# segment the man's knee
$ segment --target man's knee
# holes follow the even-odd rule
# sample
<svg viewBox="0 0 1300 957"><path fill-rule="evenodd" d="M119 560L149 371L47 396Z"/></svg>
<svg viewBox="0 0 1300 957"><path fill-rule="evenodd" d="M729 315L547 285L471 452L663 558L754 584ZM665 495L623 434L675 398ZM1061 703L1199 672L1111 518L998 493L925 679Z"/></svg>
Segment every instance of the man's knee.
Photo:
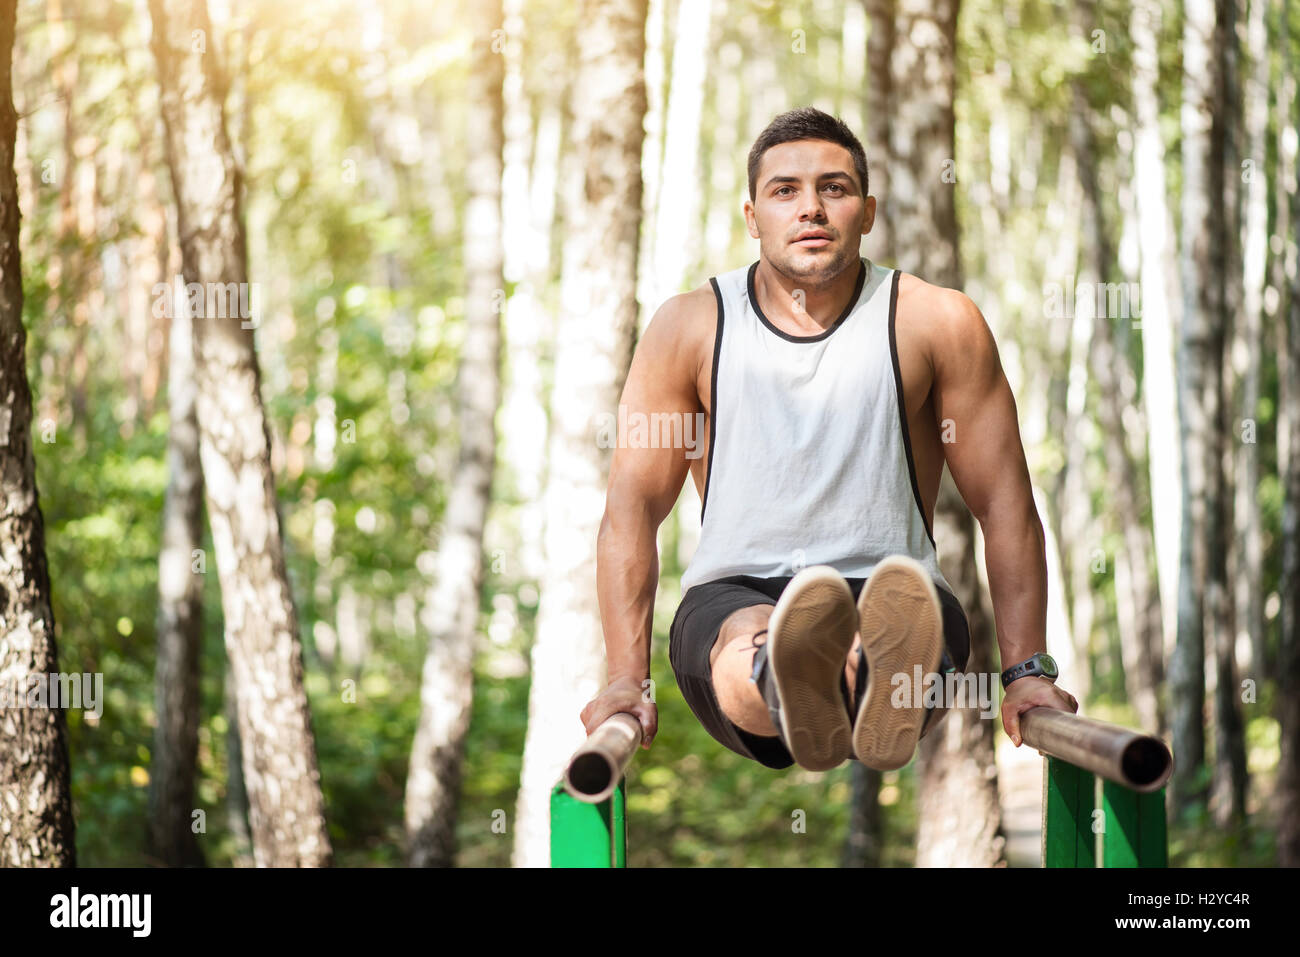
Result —
<svg viewBox="0 0 1300 957"><path fill-rule="evenodd" d="M768 621L775 606L771 604L759 604L738 609L727 617L723 622L710 653L710 665L714 665L724 649L740 637L751 637L766 629Z"/></svg>
<svg viewBox="0 0 1300 957"><path fill-rule="evenodd" d="M711 670L714 692L720 708L729 720L752 734L772 736L776 734L764 701L756 685L750 680L755 652L765 636L760 636L756 642L752 631L741 631L722 644ZM759 631L765 626L759 625Z"/></svg>

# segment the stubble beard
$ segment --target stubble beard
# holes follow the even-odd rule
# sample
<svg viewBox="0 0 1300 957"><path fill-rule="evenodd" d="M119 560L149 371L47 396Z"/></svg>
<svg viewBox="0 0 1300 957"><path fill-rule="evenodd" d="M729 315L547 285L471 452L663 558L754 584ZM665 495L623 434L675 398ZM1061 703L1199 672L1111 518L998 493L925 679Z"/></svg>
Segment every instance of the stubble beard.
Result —
<svg viewBox="0 0 1300 957"><path fill-rule="evenodd" d="M831 256L821 254L806 256L794 246L786 245L781 248L779 255L768 255L769 262L777 272L810 291L817 291L830 285L859 259L857 251L847 246L841 247Z"/></svg>

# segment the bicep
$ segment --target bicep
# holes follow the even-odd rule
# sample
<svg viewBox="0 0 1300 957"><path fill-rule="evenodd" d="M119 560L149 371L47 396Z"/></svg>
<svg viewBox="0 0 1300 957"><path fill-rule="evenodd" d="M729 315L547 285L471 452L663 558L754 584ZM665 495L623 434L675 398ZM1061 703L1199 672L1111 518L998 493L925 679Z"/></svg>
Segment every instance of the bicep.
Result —
<svg viewBox="0 0 1300 957"><path fill-rule="evenodd" d="M957 304L943 324L943 343L936 354L935 411L946 460L956 486L970 510L981 521L1000 500L1033 497L1020 434L1015 400L1000 362L998 350L992 333L977 307L963 294L958 294Z"/></svg>
<svg viewBox="0 0 1300 957"><path fill-rule="evenodd" d="M664 306L650 323L634 354L616 413L617 439L611 461L606 511L646 508L657 526L667 516L678 498L690 466L689 455L702 439L699 426L703 419L694 380L693 354L684 317Z"/></svg>

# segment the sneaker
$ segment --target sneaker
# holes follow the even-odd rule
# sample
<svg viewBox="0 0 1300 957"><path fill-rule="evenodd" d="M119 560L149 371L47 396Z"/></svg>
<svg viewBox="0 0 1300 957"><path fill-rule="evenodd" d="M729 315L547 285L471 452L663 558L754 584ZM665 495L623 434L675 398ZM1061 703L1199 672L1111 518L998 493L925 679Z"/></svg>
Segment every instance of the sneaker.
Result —
<svg viewBox="0 0 1300 957"><path fill-rule="evenodd" d="M851 723L855 720L857 711L853 703L861 702L866 689L869 667L863 648L859 645L857 653L857 667L855 685L851 695L846 680L842 682L842 692L846 709ZM938 725L949 709L933 707L926 703L926 715L921 728L920 737L924 737L932 727ZM957 671L945 646L939 671L942 676Z"/></svg>
<svg viewBox="0 0 1300 957"><path fill-rule="evenodd" d="M772 723L797 765L808 770L821 771L837 767L852 755L851 738L852 730L845 704L847 685L844 675L847 653L853 643L858 617L850 587L839 573L828 566L811 566L800 571L784 589L768 621L767 640L755 652L752 678L768 706Z"/></svg>
<svg viewBox="0 0 1300 957"><path fill-rule="evenodd" d="M944 656L941 606L933 580L920 564L907 556L889 556L876 566L861 592L857 607L862 646L857 679L857 711L852 730L853 753L860 762L879 771L904 767L911 759L932 712L924 706L913 707L913 695L907 695L902 707L895 707L893 700L893 675L905 674L910 688L918 664L924 681L927 674L939 672Z"/></svg>

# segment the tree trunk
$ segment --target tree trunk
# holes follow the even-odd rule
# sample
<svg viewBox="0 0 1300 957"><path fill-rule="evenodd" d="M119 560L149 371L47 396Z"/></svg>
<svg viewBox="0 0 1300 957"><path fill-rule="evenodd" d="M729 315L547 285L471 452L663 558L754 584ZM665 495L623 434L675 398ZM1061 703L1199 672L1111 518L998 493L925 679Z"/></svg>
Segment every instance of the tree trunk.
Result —
<svg viewBox="0 0 1300 957"><path fill-rule="evenodd" d="M958 289L962 285L955 204L955 127L954 122L955 50L959 0L898 0L894 25L895 42L891 60L890 156L898 159L891 168L890 185L894 215L890 223L898 266L936 285ZM916 866L992 866L1004 857L994 751L994 723L980 719L978 708L955 709L921 741L918 760L919 803ZM941 567L966 612L971 628L971 671L988 671L994 659L992 634L975 566L975 523L950 478L945 473L934 514L935 540L940 543Z"/></svg>
<svg viewBox="0 0 1300 957"><path fill-rule="evenodd" d="M1094 631L1099 611L1093 585L1093 576L1098 563L1099 537L1088 478L1090 421L1087 406L1088 358L1093 330L1092 318L1084 304L1076 303L1073 316L1066 321L1070 331L1070 346L1066 356L1064 427L1059 434L1064 436L1065 469L1057 477L1057 510L1061 513L1059 542L1068 543L1061 553L1064 584L1068 590L1074 656L1079 665L1076 675L1088 677L1078 683L1077 694L1091 693Z"/></svg>
<svg viewBox="0 0 1300 957"><path fill-rule="evenodd" d="M720 49L720 65L712 70L710 80L713 87L712 108L706 115L712 117L713 128L703 168L709 171L704 183L707 202L704 230L705 248L698 260L711 273L715 264L725 263L733 257L735 231L743 220L737 216L738 199L747 194L746 179L740 174L744 168L737 160L748 151L749 140L742 140L747 131L743 123L745 58L740 43L728 40ZM662 300L648 301L643 298L645 322ZM726 28L720 24L717 31L721 32Z"/></svg>
<svg viewBox="0 0 1300 957"><path fill-rule="evenodd" d="M586 738L579 715L583 706L605 686L606 666L596 587L596 544L604 502L610 453L592 441L591 416L615 412L633 350L637 319L636 280L642 186L640 169L646 96L643 68L647 0L616 4L584 0L578 18L579 69L574 89L574 142L579 152L582 188L570 216L564 255L561 320L555 365L546 503L546 566L533 653L528 725L516 821L514 863L518 866L545 866L549 859L549 795L570 752Z"/></svg>
<svg viewBox="0 0 1300 957"><path fill-rule="evenodd" d="M1177 627L1176 596L1178 592L1180 543L1179 511L1181 470L1174 369L1173 334L1181 319L1176 268L1171 242L1171 213L1167 201L1164 149L1160 133L1157 91L1158 73L1158 44L1162 14L1162 0L1135 0L1131 22L1133 49L1134 151L1142 308L1143 375L1142 390L1150 429L1148 456L1151 489L1160 491L1151 502L1165 655L1172 651Z"/></svg>
<svg viewBox="0 0 1300 957"><path fill-rule="evenodd" d="M955 203L955 121L954 117L956 29L960 0L940 0L934 4L916 0L897 0L891 68L892 107L889 118L891 168L889 181L894 215L889 222L894 232L894 254L902 268L930 282L958 289L963 281L958 254Z"/></svg>
<svg viewBox="0 0 1300 957"><path fill-rule="evenodd" d="M1279 675L1278 716L1280 727L1281 759L1277 778L1278 864L1285 867L1300 867L1300 589L1293 585L1300 580L1300 410L1291 407L1288 418L1288 441L1290 452L1284 478L1285 488L1281 533L1282 543L1282 568L1281 573L1282 615L1278 670ZM1293 404L1300 395L1300 269L1291 269L1285 318L1287 370L1286 390ZM1283 87L1291 97L1279 97L1279 109L1288 111L1287 117L1279 122L1293 130L1300 128L1300 96L1296 95L1295 68L1289 54L1290 28L1287 3L1282 4ZM1292 179L1283 187L1290 191L1289 222L1300 223L1300 181L1293 153L1289 171Z"/></svg>
<svg viewBox="0 0 1300 957"><path fill-rule="evenodd" d="M650 302L657 304L678 293L688 269L699 253L698 237L700 224L699 149L702 110L707 69L713 66L710 50L711 0L695 0L679 5L675 31L671 83L666 114L665 142L661 184L668 188L659 190L656 214L653 270L654 284Z"/></svg>
<svg viewBox="0 0 1300 957"><path fill-rule="evenodd" d="M177 204L185 283L199 283L206 301L220 291L228 311L232 289L242 302L234 317L204 314L194 316L196 405L207 508L221 587L226 643L239 704L239 722L255 856L258 866L320 866L330 864L331 850L325 824L320 779L305 690L297 616L286 568L270 458L269 428L262 403L248 295L246 248L240 205L240 173L234 160L224 120L225 80L218 65L216 45L204 0L149 0L168 158Z"/></svg>
<svg viewBox="0 0 1300 957"><path fill-rule="evenodd" d="M223 713L227 722L226 746L227 758L227 784L225 797L227 826L235 840L234 864L238 867L250 867L254 865L252 857L252 836L249 830L249 804L243 776L242 747L240 742L237 695L233 683L233 678L228 669L223 686Z"/></svg>
<svg viewBox="0 0 1300 957"><path fill-rule="evenodd" d="M1268 179L1266 175L1270 61L1266 16L1267 0L1250 0L1247 46L1254 60L1244 96L1245 158L1252 165L1245 187L1243 235L1243 298L1242 321L1233 354L1236 373L1240 380L1239 427L1250 429L1249 442L1240 434L1236 468L1235 541L1240 549L1231 578L1236 583L1234 636L1249 643L1248 674L1259 684L1266 674L1262 584L1264 577L1261 521L1257 500L1260 447L1256 433L1259 402L1264 293L1267 277L1268 211Z"/></svg>
<svg viewBox="0 0 1300 957"><path fill-rule="evenodd" d="M155 690L157 722L150 778L150 832L153 854L164 866L203 866L204 856L191 828L200 715L200 665L202 645L204 567L194 564L203 546L203 485L200 463L191 319L184 305L177 302L171 325L168 389L170 420L168 443L169 480L164 503L162 540L159 561L159 596Z"/></svg>
<svg viewBox="0 0 1300 957"><path fill-rule="evenodd" d="M867 142L864 146L868 159L870 194L877 197L877 208L873 228L864 241L864 255L873 260L886 260L896 253L890 228L892 200L890 172L895 160L890 151L891 104L893 99L891 65L895 42L895 0L863 0L869 19L869 30L866 49L868 82L865 110Z"/></svg>
<svg viewBox="0 0 1300 957"><path fill-rule="evenodd" d="M1222 282L1206 282L1206 277L1225 277L1228 264L1227 233L1233 216L1225 210L1225 32L1232 27L1221 0L1216 16L1216 0L1189 0L1184 27L1182 236L1180 260L1183 283L1184 320L1179 343L1179 397L1183 459L1183 530L1180 561L1178 641L1170 668L1173 697L1175 773L1171 783L1174 810L1180 811L1193 796L1193 779L1205 759L1204 727L1206 633L1208 629L1216 664L1221 660L1223 636L1218 631L1225 590L1223 555L1223 352L1227 316ZM1216 667L1218 690L1236 682ZM1232 717L1220 713L1223 703L1216 699L1215 717ZM1216 726L1229 736L1233 730L1216 720ZM1222 736L1216 742L1221 748L1230 741Z"/></svg>
<svg viewBox="0 0 1300 957"><path fill-rule="evenodd" d="M465 333L458 379L460 447L459 460L446 507L445 527L438 555L438 574L424 613L430 625L429 648L422 675L421 712L413 746L404 804L411 866L452 866L456 849L455 833L465 739L472 707L474 654L482 577L482 546L495 462L496 432L493 420L500 401L500 308L504 297L501 192L503 135L503 53L493 47L504 20L500 0L476 4L468 113L471 124L468 135L465 259L467 286Z"/></svg>
<svg viewBox="0 0 1300 957"><path fill-rule="evenodd" d="M554 317L542 302L541 293L554 278L550 254L554 229L565 83L569 71L545 71L548 81L542 89L525 87L524 61L507 46L504 104L504 176L502 185L504 264L506 281L514 288L504 311L507 371L502 413L501 466L513 484L519 544L509 574L517 580L538 581L543 573L544 479L548 422L542 360L554 346ZM506 32L508 37L529 28L523 11L527 0L509 0L506 6ZM564 53L553 50L550 54L563 62ZM534 96L538 118L532 122Z"/></svg>
<svg viewBox="0 0 1300 957"><path fill-rule="evenodd" d="M1072 414L1069 399L1070 370L1079 364L1079 351L1073 344L1074 321L1070 309L1062 309L1050 319L1046 331L1046 351L1030 362L1032 378L1025 380L1030 398L1021 421L1034 420L1040 407L1042 426L1034 425L1038 435L1065 437L1065 466L1046 479L1048 492L1042 510L1051 579L1056 587L1049 586L1049 608L1053 602L1063 615L1065 628L1059 632L1060 641L1051 647L1059 667L1070 675L1071 689L1083 701L1090 695L1092 673L1089 647L1093 618L1092 596L1088 580L1088 555L1076 556L1066 544L1082 542L1083 530L1075 530L1081 510L1088 517L1091 511L1082 475L1082 444L1070 440L1078 426L1078 407ZM1081 194L1073 153L1063 151L1058 164L1058 186L1047 208L1048 221L1076 222L1082 217ZM1045 276L1072 290L1079 259L1079 233L1074 230L1059 230ZM991 216L985 213L985 246L992 248L1002 245L994 240L1005 226L1005 208L1000 204ZM986 261L986 266L1004 278L1013 275L1012 268ZM1078 587L1073 580L1082 565L1084 588ZM997 219L997 226L990 230L988 220ZM1071 662L1079 662L1079 667L1069 668ZM990 166L995 160L990 148Z"/></svg>
<svg viewBox="0 0 1300 957"><path fill-rule="evenodd" d="M1098 411L1112 496L1110 514L1123 543L1125 575L1116 578L1117 596L1121 589L1120 577L1126 579L1128 600L1116 604L1130 609L1131 620L1121 622L1127 696L1137 711L1142 728L1155 734L1163 731L1164 719L1158 693L1163 684L1163 655L1160 596L1151 575L1153 549L1143 516L1147 505L1144 482L1126 444L1126 416L1136 393L1136 378L1125 350L1119 347L1112 322L1131 323L1131 316L1109 316L1109 296L1106 310L1098 310L1096 296L1092 301L1093 322L1088 345L1089 368L1097 384ZM1084 227L1090 263L1080 285L1109 282L1114 262L1114 252L1104 218L1104 205L1095 163L1099 152L1091 121L1092 112L1080 81L1075 82L1073 111L1069 120L1071 146L1083 196ZM1084 16L1084 8L1076 8L1078 16ZM1145 445L1145 433L1138 444Z"/></svg>
<svg viewBox="0 0 1300 957"><path fill-rule="evenodd" d="M1218 393L1217 406L1210 439L1211 459L1206 471L1212 483L1208 505L1207 550L1208 554L1205 632L1213 638L1215 765L1212 807L1218 825L1244 822L1248 784L1245 743L1236 652L1234 593L1229 584L1229 561L1235 559L1240 544L1233 538L1233 466L1243 433L1234 427L1231 399L1236 389L1227 348L1234 334L1235 316L1241 302L1243 281L1240 248L1241 222L1241 172L1239 134L1241 111L1237 0L1218 0L1214 50L1220 83L1212 133L1222 188L1223 231L1219 237L1223 281L1216 293L1218 312L1211 320L1215 329Z"/></svg>
<svg viewBox="0 0 1300 957"><path fill-rule="evenodd" d="M1285 480L1289 467L1291 421L1298 413L1292 409L1300 399L1291 389L1291 371L1289 367L1287 307L1290 278L1297 274L1297 243L1291 225L1292 205L1296 203L1298 122L1292 111L1297 109L1297 79L1286 42L1280 42L1280 74L1278 79L1276 117L1276 174L1280 189L1276 190L1275 227L1269 242L1274 250L1271 284L1277 296L1278 320L1275 325L1278 396L1276 426L1277 464L1279 477ZM1287 4L1282 3L1276 37L1289 37ZM1268 657L1269 674L1276 674L1274 658Z"/></svg>
<svg viewBox="0 0 1300 957"><path fill-rule="evenodd" d="M7 699L0 711L0 867L76 866L75 839L64 708L51 706L27 707L32 687L58 672L58 658L31 437L31 395L26 372L26 334L22 319L23 297L19 239L20 216L14 158L17 122L12 93L12 56L16 19L15 0L0 0L0 404L0 492L5 504L0 516L0 694Z"/></svg>
<svg viewBox="0 0 1300 957"><path fill-rule="evenodd" d="M920 741L918 760L918 828L915 866L920 867L992 867L1004 864L1006 848L995 759L995 721L982 719L978 706L955 708ZM946 468L935 512L935 540L942 543L941 569L967 614L971 640L971 656L966 670L974 675L997 673L993 620L986 610L975 560L976 545L975 524Z"/></svg>
<svg viewBox="0 0 1300 957"><path fill-rule="evenodd" d="M847 838L842 853L841 867L871 868L880 867L883 854L883 813L878 799L883 776L881 771L869 768L857 761L851 761L852 794Z"/></svg>

